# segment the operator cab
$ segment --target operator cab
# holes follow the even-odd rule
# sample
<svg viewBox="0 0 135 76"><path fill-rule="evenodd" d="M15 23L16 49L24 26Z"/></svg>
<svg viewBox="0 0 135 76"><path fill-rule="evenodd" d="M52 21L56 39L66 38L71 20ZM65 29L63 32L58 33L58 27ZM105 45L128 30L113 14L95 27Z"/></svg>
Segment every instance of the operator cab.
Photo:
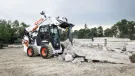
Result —
<svg viewBox="0 0 135 76"><path fill-rule="evenodd" d="M47 25L43 25L39 27L38 35L37 36L37 45L40 46L45 44L51 42L52 45L55 50L61 49L60 48L60 37L58 27L55 25L50 25L52 26Z"/></svg>

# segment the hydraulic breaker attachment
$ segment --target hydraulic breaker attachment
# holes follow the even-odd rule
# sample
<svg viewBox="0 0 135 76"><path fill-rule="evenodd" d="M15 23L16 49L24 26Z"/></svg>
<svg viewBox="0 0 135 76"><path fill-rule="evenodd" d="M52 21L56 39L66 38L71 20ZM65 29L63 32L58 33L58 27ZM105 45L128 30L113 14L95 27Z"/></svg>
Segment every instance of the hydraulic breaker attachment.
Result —
<svg viewBox="0 0 135 76"><path fill-rule="evenodd" d="M69 40L73 46L73 37L72 32L72 28L74 25L73 24L69 24L68 31L67 30L67 35L69 39Z"/></svg>
<svg viewBox="0 0 135 76"><path fill-rule="evenodd" d="M72 45L73 45L72 41L73 41L72 28L74 25L66 22L65 22L60 25L58 26L64 29L66 29L67 33L67 36Z"/></svg>

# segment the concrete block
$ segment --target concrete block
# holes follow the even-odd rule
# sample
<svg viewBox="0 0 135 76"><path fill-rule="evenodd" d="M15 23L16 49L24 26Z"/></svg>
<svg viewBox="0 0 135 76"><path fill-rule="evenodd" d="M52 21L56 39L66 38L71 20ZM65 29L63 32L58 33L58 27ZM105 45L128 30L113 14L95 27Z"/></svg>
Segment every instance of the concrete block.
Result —
<svg viewBox="0 0 135 76"><path fill-rule="evenodd" d="M129 51L135 51L135 44L130 44L126 45L126 50Z"/></svg>
<svg viewBox="0 0 135 76"><path fill-rule="evenodd" d="M64 61L64 59L62 55L60 55L56 58L60 61Z"/></svg>
<svg viewBox="0 0 135 76"><path fill-rule="evenodd" d="M72 63L77 64L81 64L81 60L79 58L75 58L72 62Z"/></svg>
<svg viewBox="0 0 135 76"><path fill-rule="evenodd" d="M66 54L65 57L65 61L68 62L72 61L73 59L72 55L70 54Z"/></svg>

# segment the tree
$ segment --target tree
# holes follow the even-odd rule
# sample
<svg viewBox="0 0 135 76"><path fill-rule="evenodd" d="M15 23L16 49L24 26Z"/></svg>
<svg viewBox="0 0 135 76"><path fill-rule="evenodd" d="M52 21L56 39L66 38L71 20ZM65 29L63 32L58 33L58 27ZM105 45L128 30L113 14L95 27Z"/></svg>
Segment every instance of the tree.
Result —
<svg viewBox="0 0 135 76"><path fill-rule="evenodd" d="M91 36L93 37L97 37L97 28L95 27L93 28L91 28Z"/></svg>
<svg viewBox="0 0 135 76"><path fill-rule="evenodd" d="M77 34L77 37L80 38L90 38L90 34L89 36L90 32L90 29L86 28L88 29L80 29ZM76 30L75 32L77 32Z"/></svg>
<svg viewBox="0 0 135 76"><path fill-rule="evenodd" d="M111 29L108 28L104 30L104 33L105 37L112 37L113 35L113 33Z"/></svg>
<svg viewBox="0 0 135 76"><path fill-rule="evenodd" d="M118 27L115 25L111 27L112 35L116 37L118 32Z"/></svg>
<svg viewBox="0 0 135 76"><path fill-rule="evenodd" d="M15 20L14 22L9 21L11 20L8 21L4 20L0 20L0 43L13 44L15 40L21 39L23 35L24 28L28 26L27 24L23 23L21 24L24 26L19 26L19 21Z"/></svg>
<svg viewBox="0 0 135 76"><path fill-rule="evenodd" d="M18 27L18 37L21 38L23 37L24 29L30 25L25 24L27 23L22 22L20 25L20 27Z"/></svg>
<svg viewBox="0 0 135 76"><path fill-rule="evenodd" d="M124 38L122 37L126 38L124 37L128 38L129 37L128 33L129 35L128 26L128 21L125 19L124 19L120 21L115 24L118 28L120 32L120 37Z"/></svg>
<svg viewBox="0 0 135 76"><path fill-rule="evenodd" d="M116 23L115 26L117 26L117 30L119 30L120 34L120 37L124 38L128 38L133 39L134 37L133 38L134 33L135 29L134 31L135 22L133 21L129 21L125 19L122 19L122 20ZM118 32L119 31L117 31L117 32Z"/></svg>
<svg viewBox="0 0 135 76"><path fill-rule="evenodd" d="M21 25L21 27L28 27L30 25L28 25L23 22L19 25Z"/></svg>
<svg viewBox="0 0 135 76"><path fill-rule="evenodd" d="M2 41L3 42L8 43L11 37L10 26L6 20L0 20L0 38Z"/></svg>
<svg viewBox="0 0 135 76"><path fill-rule="evenodd" d="M14 28L18 28L19 26L19 21L17 20L16 19L13 23L12 27Z"/></svg>
<svg viewBox="0 0 135 76"><path fill-rule="evenodd" d="M97 29L97 36L99 37L103 37L103 30L102 26L99 26Z"/></svg>
<svg viewBox="0 0 135 76"><path fill-rule="evenodd" d="M78 38L84 38L84 29L80 29L78 32Z"/></svg>
<svg viewBox="0 0 135 76"><path fill-rule="evenodd" d="M74 30L73 35L74 38L78 38L78 30Z"/></svg>
<svg viewBox="0 0 135 76"><path fill-rule="evenodd" d="M135 28L134 30L135 22L134 21L130 21L129 20L128 25L129 36L131 40L135 39L135 36L133 36L135 33Z"/></svg>
<svg viewBox="0 0 135 76"><path fill-rule="evenodd" d="M90 38L89 33L90 33L90 29L86 28L88 29L83 29L84 33L83 38L87 38L86 39Z"/></svg>

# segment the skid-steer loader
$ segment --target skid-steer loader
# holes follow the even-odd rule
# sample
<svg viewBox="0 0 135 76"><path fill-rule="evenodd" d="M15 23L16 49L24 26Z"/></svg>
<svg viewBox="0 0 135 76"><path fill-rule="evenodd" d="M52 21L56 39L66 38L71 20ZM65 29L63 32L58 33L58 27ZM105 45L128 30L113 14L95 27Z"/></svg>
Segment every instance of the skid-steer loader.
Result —
<svg viewBox="0 0 135 76"><path fill-rule="evenodd" d="M22 42L24 47L24 52L27 53L28 56L31 57L38 55L41 55L42 57L43 58L47 58L45 59L52 57L50 56L62 54L64 49L64 45L60 43L60 38L59 29L57 28L62 28L66 30L67 30L67 34L70 42L71 42L71 45L73 40L71 31L73 26L74 26L73 24L69 23L68 22L67 18L61 18L59 17L53 18L46 16L44 12L42 11L40 14L44 17L42 18L36 22L34 27L32 28L33 27L29 27L25 29L24 30L24 37ZM46 20L50 20L52 22L50 23L45 25L41 25L42 23L46 21Z"/></svg>

